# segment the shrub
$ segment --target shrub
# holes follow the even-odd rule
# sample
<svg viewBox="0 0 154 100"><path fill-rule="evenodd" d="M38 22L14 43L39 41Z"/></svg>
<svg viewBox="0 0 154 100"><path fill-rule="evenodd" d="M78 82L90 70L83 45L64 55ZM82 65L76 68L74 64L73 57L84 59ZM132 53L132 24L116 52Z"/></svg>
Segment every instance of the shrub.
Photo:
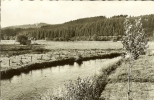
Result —
<svg viewBox="0 0 154 100"><path fill-rule="evenodd" d="M27 44L28 37L27 37L24 35L17 35L16 40L16 42L20 42L18 43L25 45Z"/></svg>
<svg viewBox="0 0 154 100"><path fill-rule="evenodd" d="M100 98L99 98L104 87L105 87L106 83L103 79L102 81L102 78L95 77L91 78L88 78L88 77L84 79L82 79L79 77L78 79L73 82L72 81L71 79L70 81L67 85L66 83L65 86L63 90L61 90L60 95L62 96L56 95L49 96L51 97L50 100L100 100Z"/></svg>

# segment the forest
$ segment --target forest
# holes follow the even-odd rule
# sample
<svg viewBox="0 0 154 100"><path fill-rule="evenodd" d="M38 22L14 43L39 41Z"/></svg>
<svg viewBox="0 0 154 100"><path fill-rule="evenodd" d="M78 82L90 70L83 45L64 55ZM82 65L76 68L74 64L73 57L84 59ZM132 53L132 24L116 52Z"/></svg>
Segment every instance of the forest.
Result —
<svg viewBox="0 0 154 100"><path fill-rule="evenodd" d="M108 40L116 41L121 40L122 37L124 33L124 28L123 26L125 18L129 15L118 15L116 16L115 16L108 18L104 16L100 16L85 18L74 20L60 24L50 25L51 24L46 24L44 23L41 27L41 25L38 27L31 27L31 25L28 27L6 27L1 29L1 39L4 40L8 40L15 39L16 36L20 34L22 34L28 36L28 38L34 40L38 40L42 39L42 40L61 41L81 41L79 40L86 41L110 41ZM144 29L145 30L146 38L151 39L149 38L154 37L154 14L150 14L152 15L146 15L134 17L132 16L128 18L133 22L136 18L137 18L141 17L141 21Z"/></svg>

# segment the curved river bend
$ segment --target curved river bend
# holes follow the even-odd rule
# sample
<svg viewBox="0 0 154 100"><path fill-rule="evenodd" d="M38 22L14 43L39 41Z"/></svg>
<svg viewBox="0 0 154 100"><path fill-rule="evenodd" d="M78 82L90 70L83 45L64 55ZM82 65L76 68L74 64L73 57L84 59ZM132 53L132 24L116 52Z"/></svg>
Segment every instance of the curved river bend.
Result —
<svg viewBox="0 0 154 100"><path fill-rule="evenodd" d="M38 94L39 91L40 93L45 91L49 88L51 88L55 89L61 86L63 86L63 84L69 80L73 80L78 78L79 77L83 78L92 76L99 73L101 68L103 68L103 66L108 65L113 60L117 58L112 58L114 59L100 59L85 61L79 64L75 62L74 64L70 65L57 66L53 67L36 70L33 70L28 73L22 73L22 74L18 76L14 76L13 78L1 81L1 88L2 90L1 95L2 99L6 100L11 98L16 100L18 98L16 97L21 97L24 95L28 97L29 96Z"/></svg>

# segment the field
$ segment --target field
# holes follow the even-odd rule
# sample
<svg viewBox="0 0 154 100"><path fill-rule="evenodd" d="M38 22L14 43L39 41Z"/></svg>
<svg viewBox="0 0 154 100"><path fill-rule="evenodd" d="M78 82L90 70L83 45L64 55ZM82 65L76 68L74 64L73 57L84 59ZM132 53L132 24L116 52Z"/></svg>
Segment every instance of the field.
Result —
<svg viewBox="0 0 154 100"><path fill-rule="evenodd" d="M104 53L111 52L109 51L121 50L122 46L120 42L102 42L90 41L92 42L87 41L69 42L56 42L40 40L36 41L32 41L32 45L31 46L21 45L19 43L15 43L15 41L13 40L1 40L0 44L1 50L1 70L7 70L11 68L15 69L21 67L22 65L26 66L33 63L41 62L54 61L60 57L63 58L68 58L77 56L80 54L82 54L83 58L85 56L89 56L93 54Z"/></svg>
<svg viewBox="0 0 154 100"><path fill-rule="evenodd" d="M140 58L134 61L132 68L131 76L130 89L131 90L130 95L130 99L133 100L154 100L154 65L154 56L140 56ZM114 73L110 75L108 79L109 81L105 89L102 93L101 97L106 99L109 100L125 100L127 97L127 92L126 94L127 88L127 75L128 69L127 71L128 65L128 63L123 63L122 65L118 67Z"/></svg>
<svg viewBox="0 0 154 100"><path fill-rule="evenodd" d="M65 41L61 42L57 41L58 42L53 41L55 42L42 40L38 40L36 41L32 41L32 44L38 44L42 46L45 46L45 48L50 49L119 49L123 47L121 42L119 41L115 42L109 41L104 41L106 42L102 41L81 41L67 42L63 42ZM9 44L11 45L15 43L15 42L14 40L1 40L0 45ZM149 48L147 49L154 49L154 42L148 42ZM16 44L20 44L18 43L16 43Z"/></svg>
<svg viewBox="0 0 154 100"><path fill-rule="evenodd" d="M103 42L105 41L81 41L67 42L63 42L65 41L61 42L57 41L58 42L53 41L55 42L42 40L38 40L36 41L32 41L32 44L39 44L45 46L46 49L118 49L122 48L122 45L120 41L116 42L109 41ZM16 42L13 40L1 40L0 45L3 44L13 44ZM17 42L16 44L18 44Z"/></svg>
<svg viewBox="0 0 154 100"><path fill-rule="evenodd" d="M122 46L120 42L98 42L93 41L89 42L90 41L69 42L56 42L39 40L37 41L32 41L32 45L30 46L22 45L18 44L14 44L15 42L11 40L3 40L0 45L1 47L1 71L3 70L16 69L25 66L33 64L39 62L39 63L48 62L70 58L78 58L78 56L86 57L90 57L99 55L103 55L112 52L117 52L121 51L121 48Z"/></svg>
<svg viewBox="0 0 154 100"><path fill-rule="evenodd" d="M122 46L121 42L115 42L107 41L109 42L91 41L87 41L65 42L56 42L39 40L37 41L33 41L32 44L33 42L32 48L29 46L24 46L17 44L14 45L14 41L1 41L0 45L2 54L1 57L1 70L7 70L11 68L15 69L22 66L30 64L40 62L38 63L54 61L62 59L71 58L71 57L78 58L81 54L83 58L84 57L89 57L101 55L116 52L123 52L122 50ZM154 100L154 94L153 96L154 90L154 42L150 42L148 43L149 47L147 50L147 54L145 55L140 56L139 59L135 60L132 68L131 85L131 93L130 95L131 99L136 100ZM100 98L107 100L122 100L126 99L127 95L127 69L128 65L127 61L123 60L122 59L122 64L116 67L112 67L115 69L113 71L111 66L107 66L106 69L110 69L110 71L106 78L107 83L106 84L104 89L101 94ZM103 73L103 71L101 75L101 77L102 75L104 79ZM10 61L12 63L9 63L9 59ZM32 56L32 61L31 59ZM22 64L21 62L22 59Z"/></svg>

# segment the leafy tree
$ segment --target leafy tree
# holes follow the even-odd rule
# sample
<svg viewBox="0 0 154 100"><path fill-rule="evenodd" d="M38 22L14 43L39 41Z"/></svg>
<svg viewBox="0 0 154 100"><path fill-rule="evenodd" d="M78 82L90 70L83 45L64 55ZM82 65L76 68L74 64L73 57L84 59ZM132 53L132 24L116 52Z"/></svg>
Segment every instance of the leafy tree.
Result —
<svg viewBox="0 0 154 100"><path fill-rule="evenodd" d="M19 42L21 44L26 45L27 40L29 40L27 39L29 38L24 35L17 35L16 40L16 42Z"/></svg>
<svg viewBox="0 0 154 100"><path fill-rule="evenodd" d="M129 96L130 94L130 82L131 68L133 64L133 61L137 59L139 56L140 55L145 51L147 43L145 40L145 33L143 28L142 27L141 18L137 19L132 23L130 22L128 18L127 17L124 23L124 27L125 31L124 36L122 41L123 47L127 55L128 53L129 57L129 61L128 76L128 100L130 100Z"/></svg>
<svg viewBox="0 0 154 100"><path fill-rule="evenodd" d="M145 33L143 27L142 29L141 17L140 19L136 19L135 22L136 23L131 24L128 19L126 19L125 24L125 32L124 37L122 41L123 46L125 50L127 53L128 54L130 55L130 58L131 56L133 60L134 58L134 60L138 58L140 54L141 54L145 51L147 43L145 40Z"/></svg>

